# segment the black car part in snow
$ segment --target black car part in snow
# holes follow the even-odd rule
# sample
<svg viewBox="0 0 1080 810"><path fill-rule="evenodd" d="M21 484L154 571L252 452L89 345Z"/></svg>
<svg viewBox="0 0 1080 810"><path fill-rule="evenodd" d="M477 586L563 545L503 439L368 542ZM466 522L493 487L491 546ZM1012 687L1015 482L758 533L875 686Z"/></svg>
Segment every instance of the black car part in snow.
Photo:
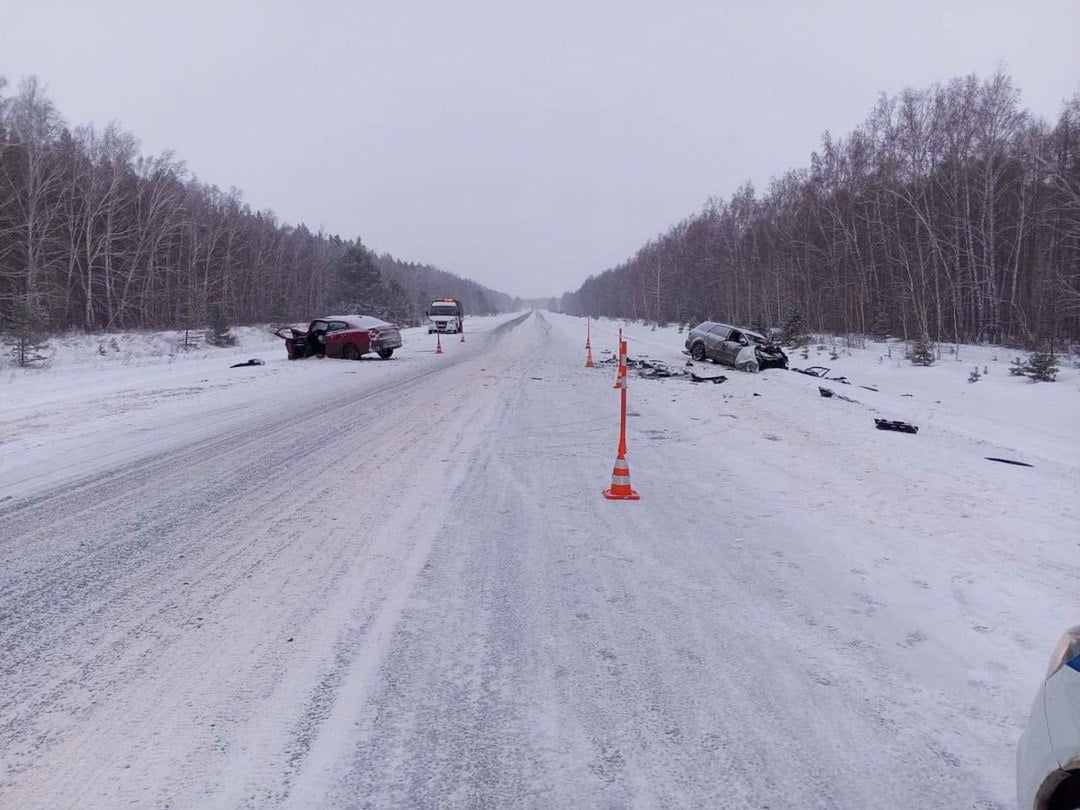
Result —
<svg viewBox="0 0 1080 810"><path fill-rule="evenodd" d="M987 460L1012 465L1026 467L1033 467L1034 465L1024 462L1008 459L996 457L983 457Z"/></svg>
<svg viewBox="0 0 1080 810"><path fill-rule="evenodd" d="M861 404L856 400L837 393L827 388L819 386L819 392L822 397L827 398L832 398L834 397L844 401L857 404Z"/></svg>
<svg viewBox="0 0 1080 810"><path fill-rule="evenodd" d="M881 430L885 430L916 434L919 429L918 427L901 421L880 419L874 419L877 429Z"/></svg>

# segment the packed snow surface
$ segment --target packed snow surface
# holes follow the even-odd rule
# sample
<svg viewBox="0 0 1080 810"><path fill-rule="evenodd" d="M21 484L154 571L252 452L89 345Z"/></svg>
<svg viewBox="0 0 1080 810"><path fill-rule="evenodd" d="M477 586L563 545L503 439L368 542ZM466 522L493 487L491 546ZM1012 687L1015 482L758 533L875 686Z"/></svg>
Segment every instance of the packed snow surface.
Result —
<svg viewBox="0 0 1080 810"><path fill-rule="evenodd" d="M1012 808L1015 744L1057 636L1080 618L1076 584L1080 573L1080 373L1065 363L1056 383L1035 384L1006 373L1014 352L964 345L929 368L911 366L896 343L793 351L792 366L824 365L851 386L776 369L753 375L696 363L699 375L726 374L725 384L630 377L627 457L639 502L605 501L619 434L613 365L584 369L585 320L537 312L468 321L465 342L408 329L393 359L287 361L282 342L265 330L241 329L239 347L178 352L176 334L59 338L48 370L0 372L0 808L468 807ZM630 355L684 368L682 333L627 324ZM592 323L596 359L609 359L618 323ZM915 435L875 430L874 417L918 424ZM854 401L820 397L822 385ZM266 364L230 369L250 357Z"/></svg>

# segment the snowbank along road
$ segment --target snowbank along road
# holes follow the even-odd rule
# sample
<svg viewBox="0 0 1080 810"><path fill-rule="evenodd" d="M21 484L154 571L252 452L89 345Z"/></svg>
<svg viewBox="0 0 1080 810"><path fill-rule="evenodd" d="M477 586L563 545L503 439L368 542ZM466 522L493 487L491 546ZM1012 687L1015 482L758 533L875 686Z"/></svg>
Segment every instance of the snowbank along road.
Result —
<svg viewBox="0 0 1080 810"><path fill-rule="evenodd" d="M723 386L631 379L629 458L638 504L605 501L619 426L612 368L583 369L583 321L544 312L489 321L439 357L418 334L392 362L285 361L279 344L266 349L267 366L221 373L221 360L181 369L137 372L120 397L60 388L20 411L18 381L5 384L0 415L0 808L461 806L466 807L996 808L1012 806L1014 745L1053 639L1077 617L1077 463L1037 427L994 433L930 400L858 390L855 403L820 400L814 380L784 371L731 376ZM681 363L679 336L637 329L629 351ZM932 419L917 437L873 431L868 402L883 417ZM983 460L1026 448L1036 467L1024 470ZM611 344L612 324L593 331L594 347Z"/></svg>

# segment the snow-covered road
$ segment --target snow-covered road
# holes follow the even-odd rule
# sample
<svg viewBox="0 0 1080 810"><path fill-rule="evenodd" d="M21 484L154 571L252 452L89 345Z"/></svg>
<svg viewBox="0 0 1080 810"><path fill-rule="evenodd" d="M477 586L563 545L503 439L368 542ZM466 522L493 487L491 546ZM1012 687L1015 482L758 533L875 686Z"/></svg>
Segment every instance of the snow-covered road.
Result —
<svg viewBox="0 0 1080 810"><path fill-rule="evenodd" d="M462 807L1011 808L1014 744L1053 639L1076 618L1077 466L1049 442L1032 470L987 463L985 447L941 416L938 435L850 434L851 403L819 400L814 380L785 372L733 376L724 386L632 380L629 466L640 503L605 502L617 437L617 402L610 369L584 370L581 320L534 312L492 323L436 358L427 347L388 362L272 361L246 384L221 388L210 407L175 405L161 395L142 413L64 421L62 397L8 423L0 522L0 808L458 806ZM680 346L642 332L630 349L676 360ZM27 419L60 419L57 431L26 432Z"/></svg>

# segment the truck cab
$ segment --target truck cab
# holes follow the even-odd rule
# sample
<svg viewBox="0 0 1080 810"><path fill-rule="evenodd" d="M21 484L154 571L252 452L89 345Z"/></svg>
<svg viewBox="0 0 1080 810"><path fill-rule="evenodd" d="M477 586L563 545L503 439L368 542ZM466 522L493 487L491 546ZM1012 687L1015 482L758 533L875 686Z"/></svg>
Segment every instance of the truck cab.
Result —
<svg viewBox="0 0 1080 810"><path fill-rule="evenodd" d="M429 334L436 332L445 333L460 333L463 329L464 312L461 302L453 298L435 299L425 314L428 319L428 328Z"/></svg>

